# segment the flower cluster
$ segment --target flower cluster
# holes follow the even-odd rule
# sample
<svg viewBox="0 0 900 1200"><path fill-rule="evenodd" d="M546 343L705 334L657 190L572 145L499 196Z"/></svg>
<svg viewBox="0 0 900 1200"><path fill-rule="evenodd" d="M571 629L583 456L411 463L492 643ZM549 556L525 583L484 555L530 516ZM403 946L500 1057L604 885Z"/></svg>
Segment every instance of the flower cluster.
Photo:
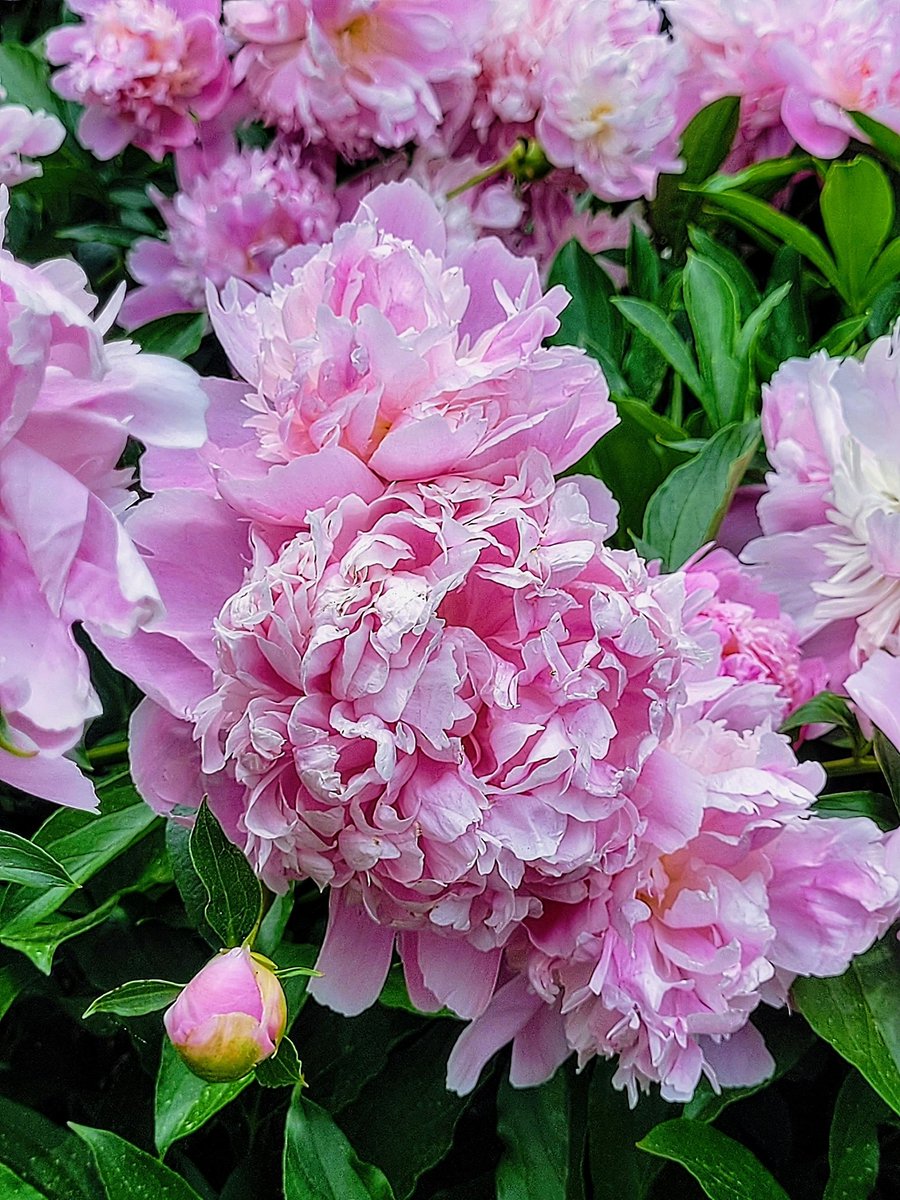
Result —
<svg viewBox="0 0 900 1200"><path fill-rule="evenodd" d="M157 493L125 520L157 585L166 610L127 642L97 634L104 652L148 693L132 720L132 770L142 794L161 813L206 796L219 821L274 890L305 877L330 890L329 925L310 992L343 1013L358 1013L377 998L396 950L413 1003L427 1011L446 1005L471 1022L450 1058L450 1085L466 1091L497 1047L513 1040L513 1082L539 1083L569 1054L618 1056L617 1082L631 1092L658 1082L668 1098L687 1099L704 1073L717 1085L760 1081L772 1062L748 1018L761 1002L783 1005L795 974L835 974L885 930L900 908L896 842L864 818L835 822L811 815L822 769L800 764L776 725L822 683L824 667L801 659L800 631L733 558L720 550L670 575L609 544L617 508L603 485L585 477L555 482L616 421L599 368L578 350L544 347L567 297L559 288L542 297L536 266L489 239L451 247L438 208L409 181L377 187L327 245L292 248L272 265L269 293L234 281L209 299L213 323L240 380L210 382L209 441L198 451L149 447L142 481Z"/></svg>
<svg viewBox="0 0 900 1200"><path fill-rule="evenodd" d="M72 262L60 260L29 268L0 249L0 675L0 780L41 797L80 807L94 806L93 788L66 754L80 739L85 722L100 712L84 654L74 639L71 625L78 620L105 636L124 639L162 610L156 586L117 517L132 501L131 472L117 467L129 435L149 444L187 448L203 442L205 397L195 373L173 360L140 353L130 342L102 342L115 308L92 320L95 299L87 292L85 275ZM6 213L6 189L0 191L1 218Z"/></svg>

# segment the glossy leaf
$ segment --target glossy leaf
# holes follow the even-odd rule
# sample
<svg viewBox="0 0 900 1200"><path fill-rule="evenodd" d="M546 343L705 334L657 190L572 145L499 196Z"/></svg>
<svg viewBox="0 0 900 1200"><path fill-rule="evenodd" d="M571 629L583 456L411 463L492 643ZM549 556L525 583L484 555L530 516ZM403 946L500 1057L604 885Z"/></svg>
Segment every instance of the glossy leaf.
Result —
<svg viewBox="0 0 900 1200"><path fill-rule="evenodd" d="M29 887L51 887L55 886L76 887L64 866L40 846L14 833L0 830L0 880L20 884Z"/></svg>
<svg viewBox="0 0 900 1200"><path fill-rule="evenodd" d="M838 1093L829 1138L829 1177L822 1200L868 1200L877 1183L880 1163L880 1150L878 1136L878 1125L891 1122L892 1112L856 1071L850 1071Z"/></svg>
<svg viewBox="0 0 900 1200"><path fill-rule="evenodd" d="M107 1013L124 1017L133 1017L147 1014L169 1006L178 996L183 989L183 985L160 980L146 980L130 981L96 998L84 1012L83 1019L98 1014Z"/></svg>
<svg viewBox="0 0 900 1200"><path fill-rule="evenodd" d="M91 1153L73 1134L37 1113L4 1097L0 1097L0 1162L47 1200L101 1200L102 1190Z"/></svg>
<svg viewBox="0 0 900 1200"><path fill-rule="evenodd" d="M111 1132L73 1124L73 1131L86 1142L92 1151L105 1191L105 1200L203 1200L196 1191L181 1177L148 1154Z"/></svg>
<svg viewBox="0 0 900 1200"><path fill-rule="evenodd" d="M838 818L864 816L874 821L881 829L886 831L897 826L897 811L889 797L873 791L860 790L847 792L831 793L820 796L813 806L813 811L822 816Z"/></svg>
<svg viewBox="0 0 900 1200"><path fill-rule="evenodd" d="M861 131L866 134L872 145L888 158L896 169L900 170L900 134L876 120L869 115L858 111L849 111L848 114L853 120Z"/></svg>
<svg viewBox="0 0 900 1200"><path fill-rule="evenodd" d="M665 1165L660 1160L639 1151L637 1144L654 1126L670 1117L674 1111L672 1105L662 1099L657 1089L641 1097L636 1107L630 1107L626 1093L615 1089L611 1083L617 1064L598 1061L594 1065L590 1086L588 1120L588 1162L594 1200L646 1200L656 1178Z"/></svg>
<svg viewBox="0 0 900 1200"><path fill-rule="evenodd" d="M664 312L656 306L645 301L627 297L615 297L612 302L622 315L641 332L683 380L708 411L711 406L711 399L702 381L688 346L675 330Z"/></svg>
<svg viewBox="0 0 900 1200"><path fill-rule="evenodd" d="M258 1065L255 1070L256 1081L262 1086L272 1088L298 1085L303 1079L301 1064L296 1048L289 1038L283 1037L276 1054Z"/></svg>
<svg viewBox="0 0 900 1200"><path fill-rule="evenodd" d="M856 958L842 977L821 979L801 978L795 982L792 992L794 1002L815 1031L827 1041L865 1077L873 1088L895 1112L900 1113L900 1006L896 1002L900 989L900 951L895 938L889 937L877 943L865 954Z"/></svg>
<svg viewBox="0 0 900 1200"><path fill-rule="evenodd" d="M859 307L867 294L865 286L868 275L892 228L894 212L893 190L883 169L871 157L859 156L851 162L835 162L828 168L820 202L822 217L841 279L842 291L854 309Z"/></svg>
<svg viewBox="0 0 900 1200"><path fill-rule="evenodd" d="M204 313L178 313L155 320L132 331L129 335L145 352L163 354L176 359L182 360L197 352L207 328L207 320Z"/></svg>
<svg viewBox="0 0 900 1200"><path fill-rule="evenodd" d="M560 316L560 329L547 340L552 345L573 345L584 349L601 364L611 390L616 394L626 389L620 371L620 363L624 347L624 327L620 316L610 303L615 287L607 274L577 240L573 239L564 245L555 258L549 274L548 286L563 285L572 297Z"/></svg>
<svg viewBox="0 0 900 1200"><path fill-rule="evenodd" d="M191 860L207 892L208 900L205 909L206 919L226 947L238 946L251 935L261 919L262 892L260 883L242 852L228 840L205 800L198 811L189 844Z"/></svg>
<svg viewBox="0 0 900 1200"><path fill-rule="evenodd" d="M157 1080L155 1102L155 1144L162 1157L172 1144L196 1131L240 1094L252 1082L252 1075L227 1083L210 1083L201 1079L188 1070L167 1038L163 1043L162 1056Z"/></svg>
<svg viewBox="0 0 900 1200"><path fill-rule="evenodd" d="M558 1069L553 1078L538 1087L515 1089L504 1078L498 1093L498 1131L505 1147L497 1172L497 1200L567 1200L569 1179L568 1138L568 1080L564 1070Z"/></svg>
<svg viewBox="0 0 900 1200"><path fill-rule="evenodd" d="M347 1139L326 1111L303 1097L299 1086L294 1094L288 1114L284 1155L284 1200L394 1200L393 1193L387 1180L377 1168L360 1161Z"/></svg>
<svg viewBox="0 0 900 1200"><path fill-rule="evenodd" d="M718 265L694 253L689 253L683 279L685 304L694 334L695 347L701 376L712 405L707 409L715 429L741 418L748 379L745 360L738 358L735 353L740 323L739 302L736 290L726 274Z"/></svg>
<svg viewBox="0 0 900 1200"><path fill-rule="evenodd" d="M747 1148L710 1125L681 1118L668 1121L656 1127L638 1143L640 1149L680 1164L692 1174L710 1200L789 1200L785 1191Z"/></svg>
<svg viewBox="0 0 900 1200"><path fill-rule="evenodd" d="M118 896L112 896L101 905L85 915L68 919L61 918L32 925L20 933L15 934L4 931L0 940L5 945L26 955L42 973L49 975L56 951L60 945L97 927L110 917L118 905Z"/></svg>
<svg viewBox="0 0 900 1200"><path fill-rule="evenodd" d="M713 538L759 441L759 424L754 421L743 424L731 424L718 431L695 457L673 471L652 496L647 508L642 541L648 551L662 559L669 569L680 567L694 552Z"/></svg>

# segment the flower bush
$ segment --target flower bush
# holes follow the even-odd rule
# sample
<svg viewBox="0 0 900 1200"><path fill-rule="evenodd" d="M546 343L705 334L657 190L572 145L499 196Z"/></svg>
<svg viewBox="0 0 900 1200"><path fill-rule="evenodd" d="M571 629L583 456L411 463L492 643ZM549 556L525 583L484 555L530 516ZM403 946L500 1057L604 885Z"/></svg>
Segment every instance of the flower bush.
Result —
<svg viewBox="0 0 900 1200"><path fill-rule="evenodd" d="M0 805L0 1192L56 1200L118 1200L137 1185L149 1200L593 1198L888 1196L897 1171L900 773L898 605L900 238L900 13L895 2L729 6L714 0L482 0L216 0L11 0L0 32Z"/></svg>

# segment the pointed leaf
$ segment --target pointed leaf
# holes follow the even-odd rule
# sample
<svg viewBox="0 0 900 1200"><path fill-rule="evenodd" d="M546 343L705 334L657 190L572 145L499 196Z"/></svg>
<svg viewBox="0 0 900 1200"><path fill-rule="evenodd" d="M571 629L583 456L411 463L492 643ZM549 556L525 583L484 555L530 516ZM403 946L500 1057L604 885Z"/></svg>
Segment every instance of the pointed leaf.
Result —
<svg viewBox="0 0 900 1200"><path fill-rule="evenodd" d="M376 1168L359 1160L350 1144L326 1111L304 1098L298 1086L294 1094L288 1115L284 1156L284 1200L394 1200L391 1188L383 1174Z"/></svg>
<svg viewBox="0 0 900 1200"><path fill-rule="evenodd" d="M196 1191L183 1179L150 1155L110 1132L71 1123L72 1130L90 1146L105 1190L105 1200L201 1200Z"/></svg>
<svg viewBox="0 0 900 1200"><path fill-rule="evenodd" d="M41 847L14 833L0 830L0 880L16 883L31 887L76 886L66 870L54 857Z"/></svg>
<svg viewBox="0 0 900 1200"><path fill-rule="evenodd" d="M99 1013L108 1013L125 1017L145 1015L171 1005L183 989L184 985L158 980L135 980L123 984L96 998L83 1013L84 1019Z"/></svg>
<svg viewBox="0 0 900 1200"><path fill-rule="evenodd" d="M551 1079L538 1087L515 1089L505 1079L501 1084L498 1095L498 1131L506 1149L497 1168L497 1200L567 1200L569 1176L568 1138L569 1134L568 1112L569 1108L568 1079L564 1070L559 1069Z"/></svg>
<svg viewBox="0 0 900 1200"><path fill-rule="evenodd" d="M303 1082L302 1067L296 1048L289 1038L283 1037L276 1054L258 1065L255 1071L256 1081L262 1086L270 1088L293 1086Z"/></svg>
<svg viewBox="0 0 900 1200"><path fill-rule="evenodd" d="M638 1143L640 1149L681 1164L692 1174L710 1200L789 1200L784 1190L748 1149L711 1126L682 1118L668 1121L656 1127Z"/></svg>
<svg viewBox="0 0 900 1200"><path fill-rule="evenodd" d="M893 191L884 170L870 157L860 156L849 162L835 162L828 168L820 202L822 217L843 285L843 291L854 308L861 304L866 279L891 230L894 213Z"/></svg>
<svg viewBox="0 0 900 1200"><path fill-rule="evenodd" d="M226 836L204 800L199 809L189 843L191 859L209 897L205 912L207 919L226 947L239 946L257 927L262 915L262 887L243 854Z"/></svg>
<svg viewBox="0 0 900 1200"><path fill-rule="evenodd" d="M837 1096L829 1139L829 1178L822 1200L868 1200L877 1183L880 1163L880 1151L877 1125L890 1123L893 1115L890 1110L856 1071L850 1071Z"/></svg>
<svg viewBox="0 0 900 1200"><path fill-rule="evenodd" d="M710 397L702 381L687 345L673 327L665 313L654 304L628 297L614 297L611 303L645 336L683 380L708 411L711 405Z"/></svg>
<svg viewBox="0 0 900 1200"><path fill-rule="evenodd" d="M684 272L683 281L685 304L694 334L695 347L701 375L712 403L714 429L743 417L743 406L748 384L746 361L738 358L736 352L740 317L737 293L724 271L716 264L690 251Z"/></svg>
<svg viewBox="0 0 900 1200"><path fill-rule="evenodd" d="M172 1144L196 1131L249 1086L252 1076L228 1083L207 1083L188 1070L167 1038L163 1043L162 1055L156 1088L155 1109L155 1144L162 1157Z"/></svg>

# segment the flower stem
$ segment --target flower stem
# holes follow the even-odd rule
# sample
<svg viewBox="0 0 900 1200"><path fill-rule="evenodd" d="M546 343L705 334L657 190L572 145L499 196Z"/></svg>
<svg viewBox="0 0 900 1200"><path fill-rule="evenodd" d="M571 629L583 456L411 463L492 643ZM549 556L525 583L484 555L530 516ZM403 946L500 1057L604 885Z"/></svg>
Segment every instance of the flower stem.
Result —
<svg viewBox="0 0 900 1200"><path fill-rule="evenodd" d="M861 773L875 773L880 772L880 767L876 759L872 755L858 758L852 757L828 761L821 764L830 776L843 776Z"/></svg>

